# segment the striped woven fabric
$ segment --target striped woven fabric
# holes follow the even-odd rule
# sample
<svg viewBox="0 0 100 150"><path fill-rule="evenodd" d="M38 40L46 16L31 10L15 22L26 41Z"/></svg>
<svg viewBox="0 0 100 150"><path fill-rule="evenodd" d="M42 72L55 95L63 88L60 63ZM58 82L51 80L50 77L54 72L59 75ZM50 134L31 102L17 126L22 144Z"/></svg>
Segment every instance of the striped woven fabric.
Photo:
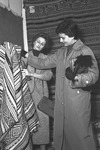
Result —
<svg viewBox="0 0 100 150"><path fill-rule="evenodd" d="M24 99L24 112L27 119L27 120L29 127L31 133L33 130L36 131L39 124L39 121L35 106L34 99L33 101L32 96L29 89L26 78L23 77L21 73L21 82L22 80L21 84L22 88L21 87L22 90L23 91L19 91L22 93L22 98ZM14 68L13 68L15 73L14 75L15 83L18 82L19 76L18 72L18 68L20 68L21 71L22 69L22 65L23 64L19 63L20 66L17 65L17 67L14 66ZM18 57L19 55L19 61L20 59L20 54L21 50L20 47L16 46L15 45L16 49L18 55L19 53ZM19 96L20 95L21 95L19 92L17 93L15 94L18 94L18 98ZM13 66L15 64L15 62L13 62ZM16 60L14 59L13 59L14 61ZM19 89L20 87L18 88L16 89ZM16 97L17 99L17 96Z"/></svg>
<svg viewBox="0 0 100 150"><path fill-rule="evenodd" d="M25 78L23 78L21 71L22 71L22 67L20 61L20 55L21 47L18 46L8 42L4 42L4 46L0 45L0 91L1 109L0 128L1 132L2 130L1 138L0 140L3 140L6 144L4 145L6 145L5 149L11 149L9 150L18 149L27 149L31 150L32 148L29 137L30 133L31 132L37 128L39 124L38 116L35 108L34 101L33 101Z"/></svg>

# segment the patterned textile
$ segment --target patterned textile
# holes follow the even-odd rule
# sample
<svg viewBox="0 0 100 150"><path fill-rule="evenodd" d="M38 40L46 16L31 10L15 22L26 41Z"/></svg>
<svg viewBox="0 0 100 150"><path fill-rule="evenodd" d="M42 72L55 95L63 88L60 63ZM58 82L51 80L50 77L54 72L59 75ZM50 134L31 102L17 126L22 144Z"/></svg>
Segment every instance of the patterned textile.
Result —
<svg viewBox="0 0 100 150"><path fill-rule="evenodd" d="M26 80L23 77L21 72L22 68L20 61L20 57L21 47L18 46L8 42L4 42L4 46L0 45L0 99L1 103L0 130L2 132L0 135L1 136L0 140L3 140L5 143L5 149L10 150L16 150L25 149L30 150L32 149L30 137L30 132L37 129L39 122L37 114L35 107L34 102L32 99Z"/></svg>
<svg viewBox="0 0 100 150"><path fill-rule="evenodd" d="M22 83L23 87L23 91L24 103L24 110L27 120L29 126L30 132L35 131L37 131L37 127L39 126L39 119L37 115L37 110L36 112L35 104L31 96L31 94L29 90L29 86L28 88L26 80L24 77L23 81L23 85Z"/></svg>

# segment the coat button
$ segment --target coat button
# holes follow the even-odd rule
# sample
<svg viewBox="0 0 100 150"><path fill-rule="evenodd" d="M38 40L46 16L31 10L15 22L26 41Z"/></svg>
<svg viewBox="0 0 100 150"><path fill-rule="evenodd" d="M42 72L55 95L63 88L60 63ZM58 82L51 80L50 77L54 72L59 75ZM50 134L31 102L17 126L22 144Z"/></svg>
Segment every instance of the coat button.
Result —
<svg viewBox="0 0 100 150"><path fill-rule="evenodd" d="M90 83L88 82L90 81L86 80L86 84Z"/></svg>
<svg viewBox="0 0 100 150"><path fill-rule="evenodd" d="M77 91L78 94L81 92Z"/></svg>

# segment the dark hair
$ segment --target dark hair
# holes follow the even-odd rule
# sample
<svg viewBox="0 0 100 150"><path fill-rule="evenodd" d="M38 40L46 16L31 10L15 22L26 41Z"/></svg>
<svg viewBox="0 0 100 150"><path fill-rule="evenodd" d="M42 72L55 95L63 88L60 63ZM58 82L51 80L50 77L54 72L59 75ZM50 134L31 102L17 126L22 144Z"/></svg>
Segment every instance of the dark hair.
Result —
<svg viewBox="0 0 100 150"><path fill-rule="evenodd" d="M34 42L35 42L37 38L41 37L45 39L46 41L46 43L44 47L41 51L41 52L45 54L47 53L49 52L47 52L50 44L50 40L49 36L45 33L39 33L35 35L34 35L32 39L32 50L33 48Z"/></svg>
<svg viewBox="0 0 100 150"><path fill-rule="evenodd" d="M74 39L79 39L80 38L79 33L78 26L77 25L73 20L65 18L63 22L62 22L57 26L56 31L57 34L64 33L70 37L74 37Z"/></svg>

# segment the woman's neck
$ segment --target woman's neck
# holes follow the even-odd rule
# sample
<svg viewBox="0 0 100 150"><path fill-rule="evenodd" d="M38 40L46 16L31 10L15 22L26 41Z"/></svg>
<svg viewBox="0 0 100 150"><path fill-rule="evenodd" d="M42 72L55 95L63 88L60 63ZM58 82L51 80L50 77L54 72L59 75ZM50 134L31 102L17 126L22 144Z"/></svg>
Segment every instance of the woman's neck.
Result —
<svg viewBox="0 0 100 150"><path fill-rule="evenodd" d="M33 49L33 51L32 51L34 56L37 56L38 57L40 53L41 52Z"/></svg>

